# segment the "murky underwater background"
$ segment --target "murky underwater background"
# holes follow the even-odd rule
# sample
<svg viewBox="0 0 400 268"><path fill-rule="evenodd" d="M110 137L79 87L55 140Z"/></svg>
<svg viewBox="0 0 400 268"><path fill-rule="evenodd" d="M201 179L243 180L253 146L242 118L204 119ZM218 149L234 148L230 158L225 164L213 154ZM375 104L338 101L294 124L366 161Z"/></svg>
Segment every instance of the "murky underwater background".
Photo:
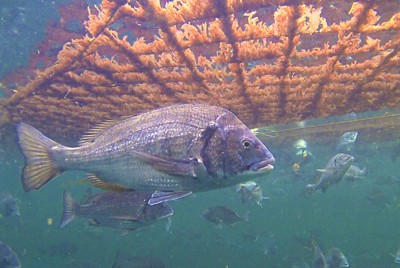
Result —
<svg viewBox="0 0 400 268"><path fill-rule="evenodd" d="M381 143L363 140L363 131L359 131L359 137L351 154L355 156L355 163L362 167L367 166L367 176L353 183L342 181L337 185L329 188L326 193L317 192L310 196L304 194L305 185L314 181L317 169L324 168L327 161L335 154L333 145L339 136L332 139L332 144L321 145L317 140L307 140L315 159L300 169L300 176L296 176L292 168L292 143L274 145L273 139L267 139L266 144L276 159L275 169L267 177L255 181L261 185L265 196L271 196L270 200L263 200L263 207L250 203L242 203L239 195L231 188L193 194L187 198L169 203L175 211L169 233L165 227L165 222L161 221L149 227L121 236L117 230L103 227L90 227L85 219L77 219L60 231L58 227L63 205L63 192L66 188L78 201L89 185L83 182L84 174L77 172L67 172L38 191L29 193L23 191L20 179L23 159L16 145L3 144L0 153L0 190L10 192L18 201L21 217L0 217L0 240L8 244L18 255L24 267L112 267L118 251L134 256L156 256L163 260L167 267L303 267L312 266L313 254L311 242L315 241L326 250L334 246L339 247L347 257L351 267L396 267L393 257L400 245L400 217L400 176L399 169L400 157L396 159L396 147L399 141L391 140ZM1 37L0 49L2 60L1 76L13 69L24 65L28 55L34 48L34 43L43 39L42 34L34 29L17 25L33 25L44 28L46 17L54 17L55 2L39 1L31 5L18 6L23 2L7 1L1 9ZM216 205L224 205L235 210L241 215L250 212L250 222L239 222L232 227L225 225L220 228L202 218L201 213L207 208ZM36 10L41 9L42 5L48 5L48 16L33 16ZM20 38L29 32L29 38Z"/></svg>
<svg viewBox="0 0 400 268"><path fill-rule="evenodd" d="M195 194L182 200L169 202L175 211L170 232L166 231L164 222L158 222L153 226L135 231L122 237L117 230L101 227L90 227L84 219L77 219L60 231L57 227L61 216L64 189L71 191L74 198L78 200L89 185L80 180L84 174L76 172L67 172L38 191L24 194L20 180L23 161L16 147L14 152L2 152L1 179L0 186L3 191L8 191L18 199L21 216L0 219L1 240L10 245L19 256L24 267L111 267L118 251L135 256L148 255L160 257L168 267L297 267L308 267L302 263L312 263L313 252L310 248L312 238L326 249L335 246L340 248L347 257L352 267L396 267L393 255L399 246L398 234L400 203L400 182L398 171L398 159L393 162L391 158L394 142L379 144L357 142L353 152L357 164L362 167L366 166L368 171L367 177L353 183L345 181L329 188L326 193L316 192L310 196L304 194L305 185L313 181L316 169L324 167L328 159L333 155L331 146L316 147L309 140L309 146L316 158L300 170L301 176L294 175L289 157L291 150L291 143L287 148L275 147L273 143L267 144L277 159L274 171L264 178L256 180L262 187L265 195L272 198L263 202L263 207L250 203L242 203L239 195L231 188ZM250 210L250 221L220 228L202 218L200 213L208 207L221 204L233 209L242 215Z"/></svg>

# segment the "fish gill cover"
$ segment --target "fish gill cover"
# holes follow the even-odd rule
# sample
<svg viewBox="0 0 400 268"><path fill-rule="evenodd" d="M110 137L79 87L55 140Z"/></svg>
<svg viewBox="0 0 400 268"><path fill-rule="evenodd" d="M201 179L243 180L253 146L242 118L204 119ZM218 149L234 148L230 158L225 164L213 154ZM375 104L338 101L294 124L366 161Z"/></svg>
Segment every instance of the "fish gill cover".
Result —
<svg viewBox="0 0 400 268"><path fill-rule="evenodd" d="M103 0L101 5L88 7L88 19L84 23L87 32L79 35L79 25L74 21L74 39L66 43L58 54L56 63L45 68L35 70L35 77L22 86L18 86L13 94L1 101L1 125L23 121L55 135L76 137L97 122L126 115L133 115L159 107L177 103L206 103L224 107L235 113L249 127L298 121L306 119L386 108L398 108L400 101L400 3L396 1L319 1L251 0L247 1L215 0L159 1L155 0L125 1Z"/></svg>

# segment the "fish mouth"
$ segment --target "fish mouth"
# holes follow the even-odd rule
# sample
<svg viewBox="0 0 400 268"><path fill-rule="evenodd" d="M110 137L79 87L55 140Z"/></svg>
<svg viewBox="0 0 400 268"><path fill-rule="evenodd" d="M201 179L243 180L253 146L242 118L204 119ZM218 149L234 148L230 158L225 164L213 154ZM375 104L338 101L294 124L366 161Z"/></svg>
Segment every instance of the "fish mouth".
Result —
<svg viewBox="0 0 400 268"><path fill-rule="evenodd" d="M274 169L274 166L271 164L275 163L275 159L273 158L269 158L264 160L263 160L259 162L253 164L249 166L249 170L256 172L263 171L269 171Z"/></svg>

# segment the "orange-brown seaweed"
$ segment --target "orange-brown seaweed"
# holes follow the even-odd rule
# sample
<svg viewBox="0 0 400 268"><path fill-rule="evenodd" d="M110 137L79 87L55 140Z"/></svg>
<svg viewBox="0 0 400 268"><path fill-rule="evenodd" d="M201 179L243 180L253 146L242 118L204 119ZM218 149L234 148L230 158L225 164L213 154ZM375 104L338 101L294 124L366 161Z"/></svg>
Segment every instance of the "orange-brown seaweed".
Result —
<svg viewBox="0 0 400 268"><path fill-rule="evenodd" d="M107 119L136 114L159 107L177 103L197 102L223 106L231 110L250 127L287 123L306 119L386 108L400 108L400 1L381 1L307 0L303 1L267 0L238 1L234 0L176 0L168 1L150 0L103 0L101 6L88 8L88 19L85 23L87 34L64 45L56 63L46 69L37 71L34 78L8 98L1 101L1 125L25 121L45 132L75 137L80 135L92 125Z"/></svg>

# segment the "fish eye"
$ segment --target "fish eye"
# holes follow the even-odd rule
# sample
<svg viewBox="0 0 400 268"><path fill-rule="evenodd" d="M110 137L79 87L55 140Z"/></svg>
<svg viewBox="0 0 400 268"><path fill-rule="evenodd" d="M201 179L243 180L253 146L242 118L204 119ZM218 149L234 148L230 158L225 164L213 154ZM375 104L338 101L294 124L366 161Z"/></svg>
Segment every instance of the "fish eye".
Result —
<svg viewBox="0 0 400 268"><path fill-rule="evenodd" d="M252 145L253 144L252 141L246 138L247 139L243 139L241 142L243 148L246 149L250 148Z"/></svg>

